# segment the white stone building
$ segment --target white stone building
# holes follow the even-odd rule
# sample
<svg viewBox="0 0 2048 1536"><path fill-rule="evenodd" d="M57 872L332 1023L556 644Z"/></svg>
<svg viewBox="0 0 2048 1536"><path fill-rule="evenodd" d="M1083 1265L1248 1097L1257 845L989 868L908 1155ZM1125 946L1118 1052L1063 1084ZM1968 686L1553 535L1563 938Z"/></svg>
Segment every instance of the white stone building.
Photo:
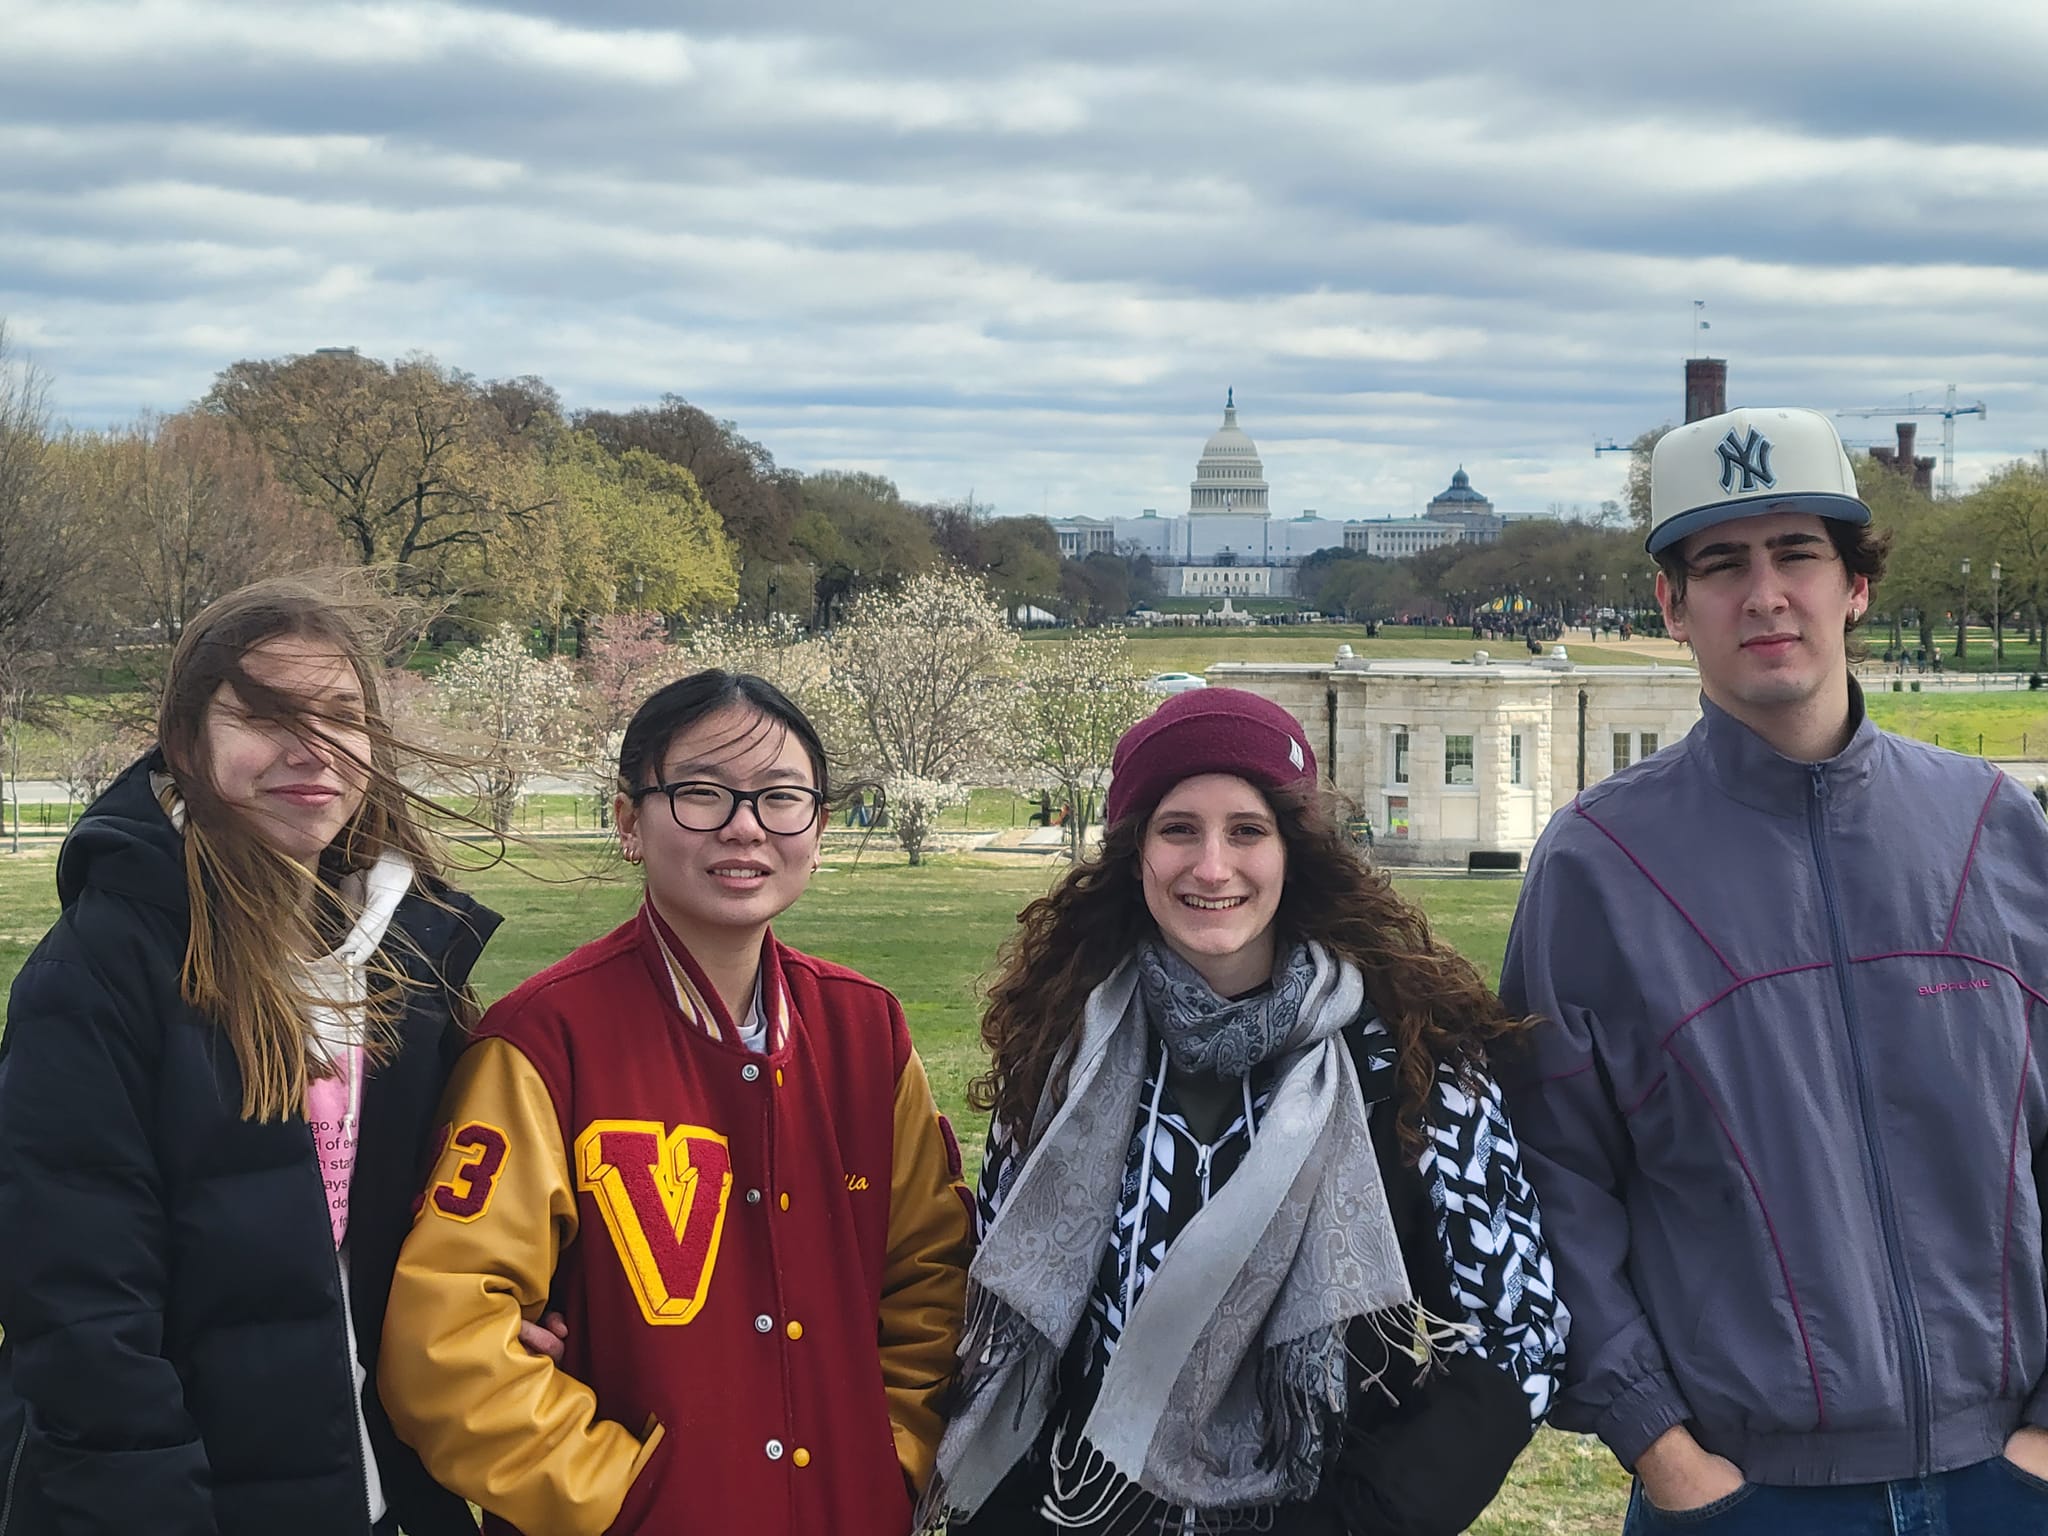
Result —
<svg viewBox="0 0 2048 1536"><path fill-rule="evenodd" d="M1292 595L1294 572L1290 569L1256 565L1174 566L1157 569L1165 597L1253 597L1262 598Z"/></svg>
<svg viewBox="0 0 2048 1536"><path fill-rule="evenodd" d="M1207 670L1209 684L1247 689L1282 705L1302 721L1327 782L1373 822L1376 858L1389 865L1463 865L1474 851L1528 854L1550 815L1569 804L1578 790L1680 739L1699 718L1697 672L1680 665L1579 667L1554 656L1526 662L1485 659L1470 662L1337 660L1334 664L1221 663Z"/></svg>
<svg viewBox="0 0 2048 1536"><path fill-rule="evenodd" d="M1425 519L1390 519L1346 522L1343 526L1343 547L1348 550L1361 551L1370 556L1396 559L1405 558L1461 540L1462 532L1458 526Z"/></svg>
<svg viewBox="0 0 2048 1536"><path fill-rule="evenodd" d="M1227 391L1223 423L1206 441L1190 490L1189 517L1230 516L1263 520L1270 516L1269 489L1254 441L1238 426L1233 389Z"/></svg>

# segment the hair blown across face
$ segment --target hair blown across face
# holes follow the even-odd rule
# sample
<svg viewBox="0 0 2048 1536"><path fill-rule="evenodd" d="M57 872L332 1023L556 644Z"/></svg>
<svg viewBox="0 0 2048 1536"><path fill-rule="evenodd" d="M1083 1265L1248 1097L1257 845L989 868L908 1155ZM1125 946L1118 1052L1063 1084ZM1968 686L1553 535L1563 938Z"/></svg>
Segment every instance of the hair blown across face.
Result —
<svg viewBox="0 0 2048 1536"><path fill-rule="evenodd" d="M180 991L187 1002L214 1020L234 1049L243 1079L242 1115L263 1122L300 1110L313 1066L299 957L324 947L352 922L335 895L342 875L370 866L387 848L405 854L420 878L436 878L442 870L397 769L404 749L390 731L379 702L373 604L350 605L296 581L271 581L244 588L212 604L187 626L172 657L159 709L157 736L186 807L185 860L191 918ZM205 733L209 707L223 685L231 686L250 716L314 736L325 726L363 732L371 742L368 761L354 763L366 782L363 803L324 853L310 892L307 871L273 849L213 783ZM320 704L264 684L250 674L245 661L252 649L287 637L305 642L343 657L355 674L363 695L363 718L327 719ZM379 964L364 1022L373 1059L385 1056L404 997L396 968Z"/></svg>
<svg viewBox="0 0 2048 1536"><path fill-rule="evenodd" d="M1437 1066L1445 1062L1462 1071L1483 1065L1489 1043L1519 1029L1469 962L1436 939L1423 912L1396 892L1384 872L1361 861L1322 793L1311 789L1265 791L1288 851L1285 883L1275 922L1281 945L1315 940L1360 968L1369 1000L1392 1035L1398 1050L1397 1116L1401 1142L1410 1159L1420 1155ZM1055 1058L1079 1028L1087 996L1157 928L1143 900L1139 863L1144 827L1142 818L1128 817L1108 828L1098 855L1075 866L1050 893L1026 906L990 986L981 1029L992 1063L970 1087L970 1103L992 1114L1020 1139L1027 1136L1043 1093L1064 1094L1064 1083L1052 1081Z"/></svg>

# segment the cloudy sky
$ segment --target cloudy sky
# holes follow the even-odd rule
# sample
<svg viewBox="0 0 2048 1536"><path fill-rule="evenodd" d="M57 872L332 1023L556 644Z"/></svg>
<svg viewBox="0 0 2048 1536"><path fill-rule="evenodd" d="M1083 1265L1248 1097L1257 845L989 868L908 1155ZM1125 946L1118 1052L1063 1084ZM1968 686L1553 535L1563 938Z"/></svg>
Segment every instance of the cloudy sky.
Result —
<svg viewBox="0 0 2048 1536"><path fill-rule="evenodd" d="M335 4L274 0L0 0L0 318L52 382L57 412L85 426L185 404L230 361L344 343L385 358L420 349L482 377L540 373L573 405L629 406L673 392L736 422L789 466L875 469L921 499L974 495L1005 513L1183 511L1194 460L1230 385L1265 458L1275 513L1413 514L1459 463L1507 510L1615 496L1624 465L1591 445L1678 418L1696 298L1706 301L1706 349L1730 360L1730 402L1850 407L1983 399L1990 415L1956 424L1960 482L2048 442L2048 7L2031 0L1621 6L1604 0L1413 5L1367 0L1038 0L1032 5L784 0L750 6L619 0ZM1841 423L1851 441L1887 438L1883 417Z"/></svg>

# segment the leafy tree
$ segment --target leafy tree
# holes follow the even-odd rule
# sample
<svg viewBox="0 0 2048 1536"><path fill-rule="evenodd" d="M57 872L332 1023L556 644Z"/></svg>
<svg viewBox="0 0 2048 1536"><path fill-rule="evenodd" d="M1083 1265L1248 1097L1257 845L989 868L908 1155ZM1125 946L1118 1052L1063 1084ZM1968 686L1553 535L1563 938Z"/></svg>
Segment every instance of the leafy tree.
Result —
<svg viewBox="0 0 2048 1536"><path fill-rule="evenodd" d="M1078 560L1063 561L1060 567L1060 605L1075 623L1084 625L1112 622L1129 612L1133 605L1133 582L1129 562L1117 555L1096 551Z"/></svg>
<svg viewBox="0 0 2048 1536"><path fill-rule="evenodd" d="M2002 563L2002 597L2009 608L2024 608L2039 634L2037 664L2048 668L2048 581L2048 451L2030 460L2018 460L2004 467L1968 498L1966 516L1987 536L1996 558Z"/></svg>
<svg viewBox="0 0 2048 1536"><path fill-rule="evenodd" d="M345 350L276 359L238 361L220 374L204 402L264 448L278 477L302 498L331 517L357 562L394 568L401 591L453 596L478 590L489 542L541 510L528 462L531 452L468 376L444 368L430 357L410 357L392 366Z"/></svg>
<svg viewBox="0 0 2048 1536"><path fill-rule="evenodd" d="M569 663L560 657L535 657L512 625L503 623L481 643L453 658L433 677L432 691L453 733L453 744L473 762L481 797L489 807L495 832L508 835L519 799L533 776L573 766L579 755L576 736L578 696L577 679Z"/></svg>
<svg viewBox="0 0 2048 1536"><path fill-rule="evenodd" d="M802 480L802 511L794 535L794 544L816 569L813 628L830 629L847 604L865 592L893 589L939 561L929 521L902 502L896 487L884 477L862 472L821 471Z"/></svg>
<svg viewBox="0 0 2048 1536"><path fill-rule="evenodd" d="M907 780L961 788L1002 772L1015 760L1016 683L1013 671L1015 639L984 583L961 571L942 569L910 577L897 592L869 591L856 598L830 642L833 683L847 701L854 758L869 775L900 786L891 796L891 819L913 864L921 862L928 827L901 815L895 801Z"/></svg>
<svg viewBox="0 0 2048 1536"><path fill-rule="evenodd" d="M616 455L637 449L688 470L735 545L740 601L748 612L766 616L775 609L776 590L786 599L797 596L798 583L786 568L798 557L792 540L803 502L796 477L778 471L771 453L760 444L742 436L733 422L719 420L671 393L656 406L624 411L586 411L576 414L575 425Z"/></svg>
<svg viewBox="0 0 2048 1536"><path fill-rule="evenodd" d="M1047 607L1058 601L1061 559L1056 532L1044 517L998 518L984 523L980 530L978 564L969 568L979 573L1010 610L1027 603Z"/></svg>
<svg viewBox="0 0 2048 1536"><path fill-rule="evenodd" d="M1890 616L1894 649L1908 649L1904 633L1909 624L1916 632L1912 644L1930 655L1937 649L1936 625L1955 609L1960 597L1959 555L1968 552L1970 537L1963 527L1963 503L1936 503L1915 490L1908 479L1864 454L1854 460L1859 496L1872 510L1874 522L1893 536L1887 573L1872 601L1875 612Z"/></svg>
<svg viewBox="0 0 2048 1536"><path fill-rule="evenodd" d="M1132 660L1122 629L1102 629L1078 633L1058 644L1025 646L1020 667L1019 733L1024 760L1052 779L1069 810L1064 824L1070 857L1077 862L1083 857L1085 836L1109 783L1111 759L1118 739L1159 701L1143 687L1144 675Z"/></svg>
<svg viewBox="0 0 2048 1536"><path fill-rule="evenodd" d="M1638 435L1630 444L1628 468L1622 498L1630 525L1640 537L1647 535L1651 520L1651 459L1654 448L1664 435L1674 429L1667 423Z"/></svg>
<svg viewBox="0 0 2048 1536"><path fill-rule="evenodd" d="M688 616L730 608L738 590L732 543L688 471L636 448L614 455L587 432L558 433L545 451L546 514L529 520L520 540L523 585L534 597L533 610L566 613L582 620L626 606L651 609L669 616ZM551 584L546 593L532 590L543 578Z"/></svg>

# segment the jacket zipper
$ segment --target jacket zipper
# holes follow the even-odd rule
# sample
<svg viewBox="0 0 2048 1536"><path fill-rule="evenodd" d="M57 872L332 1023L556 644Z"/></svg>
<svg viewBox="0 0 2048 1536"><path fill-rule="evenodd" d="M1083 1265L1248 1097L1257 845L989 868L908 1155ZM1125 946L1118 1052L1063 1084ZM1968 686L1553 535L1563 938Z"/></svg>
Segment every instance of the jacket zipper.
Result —
<svg viewBox="0 0 2048 1536"><path fill-rule="evenodd" d="M332 1245L327 1223L326 1194L317 1148L310 1148L315 1189L319 1197L323 1234L330 1237L328 1248L337 1282L339 1329L343 1345L341 1361L346 1387L345 1400L350 1407L348 1429L357 1476L357 1509L366 1522L364 1529L369 1530L369 1500L368 1471L364 1459L363 1434L363 1414L355 1375L356 1347L350 1320L350 1307L346 1299L346 1282L339 1250ZM5 1536L4 1528L0 1528L0 1536Z"/></svg>
<svg viewBox="0 0 2048 1536"><path fill-rule="evenodd" d="M1809 833L1819 871L1858 1100L1865 1151L1877 1190L1880 1220L1895 1297L1900 1312L1909 1358L1908 1383L1910 1420L1914 1428L1918 1475L1926 1476L1931 1466L1929 1410L1931 1384L1927 1351L1911 1279L1905 1267L1894 1194L1883 1149L1875 1128L1876 1118L1849 975L1846 942L1841 923L1836 886L1822 826L1828 789L1821 766L1811 768L1813 792L1808 813Z"/></svg>
<svg viewBox="0 0 2048 1536"><path fill-rule="evenodd" d="M1207 1143L1197 1143L1198 1158L1196 1170L1202 1203L1206 1205L1210 1196L1211 1163L1214 1149L1212 1145Z"/></svg>
<svg viewBox="0 0 2048 1536"><path fill-rule="evenodd" d="M20 1467L24 1456L29 1430L27 1407L23 1404L23 1421L9 1466L5 1486L4 1498L0 1498L0 1536L4 1536L11 1524L11 1518Z"/></svg>

